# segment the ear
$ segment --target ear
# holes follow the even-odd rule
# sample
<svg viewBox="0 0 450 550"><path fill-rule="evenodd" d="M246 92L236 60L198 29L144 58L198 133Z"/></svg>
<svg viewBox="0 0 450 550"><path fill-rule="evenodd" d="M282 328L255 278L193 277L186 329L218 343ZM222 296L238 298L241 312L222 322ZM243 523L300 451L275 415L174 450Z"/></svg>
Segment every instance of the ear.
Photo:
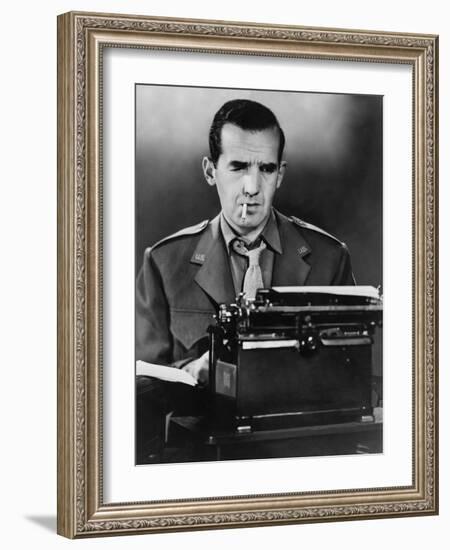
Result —
<svg viewBox="0 0 450 550"><path fill-rule="evenodd" d="M282 161L278 170L277 180L276 187L278 189L280 187L283 180L287 165L287 163L286 161Z"/></svg>
<svg viewBox="0 0 450 550"><path fill-rule="evenodd" d="M205 156L202 161L202 166L204 175L207 182L210 186L214 186L216 184L215 177L215 169L216 171L214 164L210 158Z"/></svg>

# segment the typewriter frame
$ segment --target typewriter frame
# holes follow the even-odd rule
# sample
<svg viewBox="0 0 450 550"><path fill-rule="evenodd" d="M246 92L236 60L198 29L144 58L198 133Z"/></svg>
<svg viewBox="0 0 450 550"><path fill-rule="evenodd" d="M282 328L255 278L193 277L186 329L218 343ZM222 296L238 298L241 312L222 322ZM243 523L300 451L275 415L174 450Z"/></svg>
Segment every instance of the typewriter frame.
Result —
<svg viewBox="0 0 450 550"><path fill-rule="evenodd" d="M285 426L316 425L356 420L373 421L372 393L372 347L374 330L382 325L382 300L351 297L340 298L336 295L280 293L273 289L259 290L255 302L247 302L242 294L234 304L220 306L215 325L210 326L209 390L213 401L212 414L213 422L240 430L244 427L248 430Z"/></svg>

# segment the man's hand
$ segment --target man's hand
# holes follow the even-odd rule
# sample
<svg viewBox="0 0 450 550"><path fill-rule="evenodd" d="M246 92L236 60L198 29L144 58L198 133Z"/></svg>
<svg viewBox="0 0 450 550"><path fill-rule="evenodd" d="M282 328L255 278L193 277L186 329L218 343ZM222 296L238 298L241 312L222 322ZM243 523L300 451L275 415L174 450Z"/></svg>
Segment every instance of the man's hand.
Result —
<svg viewBox="0 0 450 550"><path fill-rule="evenodd" d="M201 385L207 385L209 378L209 351L206 351L201 357L190 362L183 366L182 369L192 375L197 381Z"/></svg>

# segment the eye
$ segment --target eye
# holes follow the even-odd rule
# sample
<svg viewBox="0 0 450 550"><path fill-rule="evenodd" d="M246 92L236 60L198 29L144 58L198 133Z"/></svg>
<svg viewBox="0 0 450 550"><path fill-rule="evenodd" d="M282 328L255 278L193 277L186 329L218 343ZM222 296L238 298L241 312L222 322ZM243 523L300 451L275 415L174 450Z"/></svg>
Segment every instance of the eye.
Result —
<svg viewBox="0 0 450 550"><path fill-rule="evenodd" d="M248 165L246 163L236 162L232 162L230 166L230 171L236 172L241 171L246 169Z"/></svg>
<svg viewBox="0 0 450 550"><path fill-rule="evenodd" d="M260 167L260 171L264 173L269 174L274 173L276 169L276 165L272 163L268 164L262 164Z"/></svg>

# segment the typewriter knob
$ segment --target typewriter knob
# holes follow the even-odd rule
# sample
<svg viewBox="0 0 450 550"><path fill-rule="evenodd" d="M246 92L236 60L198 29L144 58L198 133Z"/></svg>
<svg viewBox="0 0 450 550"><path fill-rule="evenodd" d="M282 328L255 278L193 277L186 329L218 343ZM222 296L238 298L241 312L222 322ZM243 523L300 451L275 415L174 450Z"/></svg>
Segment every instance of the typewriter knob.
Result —
<svg viewBox="0 0 450 550"><path fill-rule="evenodd" d="M313 335L306 335L301 339L299 349L300 353L310 354L311 353L315 352L317 349L318 343L316 337Z"/></svg>

